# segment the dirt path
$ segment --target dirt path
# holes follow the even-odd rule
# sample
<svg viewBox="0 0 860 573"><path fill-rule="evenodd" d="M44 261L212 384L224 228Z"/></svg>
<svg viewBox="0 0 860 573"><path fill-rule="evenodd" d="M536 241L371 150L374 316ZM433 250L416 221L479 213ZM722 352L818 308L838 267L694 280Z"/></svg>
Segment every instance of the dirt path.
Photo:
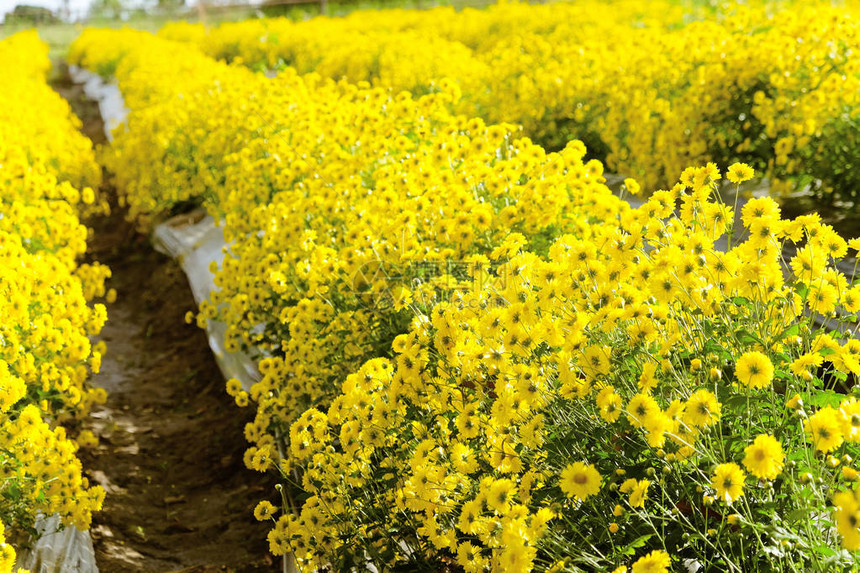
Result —
<svg viewBox="0 0 860 573"><path fill-rule="evenodd" d="M111 286L119 292L117 302L108 308L109 320L101 336L108 346L101 373L92 382L108 389L108 402L95 410L88 424L100 439L99 447L80 453L91 480L108 490L104 510L95 516L92 531L98 565L101 573L183 571L189 573L279 571L278 564L268 555L266 541L267 525L256 522L251 514L257 502L274 490L262 475L243 468L245 412L238 409L224 391L224 384L201 330L184 324L183 316L194 304L184 275L176 263L152 250L147 238L134 232L117 207L111 216L87 222L95 231L90 243L90 256L112 268ZM83 131L97 143L105 142L98 109L64 73L58 74L53 87L68 99L84 124Z"/></svg>

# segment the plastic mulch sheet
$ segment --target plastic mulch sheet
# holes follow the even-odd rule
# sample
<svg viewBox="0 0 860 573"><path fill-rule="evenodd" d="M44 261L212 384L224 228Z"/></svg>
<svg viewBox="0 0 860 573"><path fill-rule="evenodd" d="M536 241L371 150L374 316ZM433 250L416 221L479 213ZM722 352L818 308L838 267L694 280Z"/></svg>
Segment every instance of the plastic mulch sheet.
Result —
<svg viewBox="0 0 860 573"><path fill-rule="evenodd" d="M125 106L124 101L115 82L107 82L100 76L77 66L69 66L69 73L72 80L77 84L81 84L85 94L88 98L98 103L102 119L104 123L105 134L109 142L113 140L112 130L125 123L129 110Z"/></svg>
<svg viewBox="0 0 860 573"><path fill-rule="evenodd" d="M33 573L98 573L92 540L88 531L81 531L72 526L61 528L60 519L56 514L48 517L41 516L37 519L36 528L40 536L30 550L22 550L18 551L17 567L28 569Z"/></svg>
<svg viewBox="0 0 860 573"><path fill-rule="evenodd" d="M155 248L179 262L188 279L195 301L199 305L215 289L214 278L209 269L211 263L215 262L220 266L224 256L225 242L222 229L216 225L214 219L200 211L175 217L157 226L154 231L152 237ZM224 345L226 326L223 322L209 320L206 328L210 346L221 370L226 379L235 378L241 381L245 391L249 390L251 385L260 379L255 360L248 354L241 352L232 353L227 351Z"/></svg>

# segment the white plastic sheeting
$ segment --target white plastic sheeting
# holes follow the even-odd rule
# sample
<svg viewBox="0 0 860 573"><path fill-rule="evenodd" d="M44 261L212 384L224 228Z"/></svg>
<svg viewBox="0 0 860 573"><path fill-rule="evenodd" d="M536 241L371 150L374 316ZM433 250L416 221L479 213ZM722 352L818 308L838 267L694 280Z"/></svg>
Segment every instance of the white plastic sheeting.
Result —
<svg viewBox="0 0 860 573"><path fill-rule="evenodd" d="M69 74L74 83L82 85L84 93L89 99L97 102L104 125L105 134L109 142L113 140L112 130L124 123L129 111L126 107L116 82L107 82L100 76L77 66L69 66Z"/></svg>
<svg viewBox="0 0 860 573"><path fill-rule="evenodd" d="M48 517L40 516L37 520L36 526L39 536L32 549L18 551L17 567L28 569L33 573L98 573L92 541L88 531L81 531L72 526L61 528L61 523L57 514Z"/></svg>
<svg viewBox="0 0 860 573"><path fill-rule="evenodd" d="M213 218L199 210L189 214L177 216L157 226L154 231L152 238L155 248L179 262L188 279L195 301L199 305L215 289L214 278L209 269L212 262L222 265L226 245L221 227L217 226ZM226 323L209 319L206 329L212 351L225 378L235 378L241 381L245 391L249 390L251 385L260 379L255 360L249 354L242 352L229 353L225 347L225 339Z"/></svg>

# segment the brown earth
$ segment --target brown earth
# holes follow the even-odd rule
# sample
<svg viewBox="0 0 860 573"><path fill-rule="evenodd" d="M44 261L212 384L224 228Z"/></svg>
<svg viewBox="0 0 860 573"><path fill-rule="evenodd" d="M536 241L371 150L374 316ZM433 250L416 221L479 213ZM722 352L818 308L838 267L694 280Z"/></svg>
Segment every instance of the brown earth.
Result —
<svg viewBox="0 0 860 573"><path fill-rule="evenodd" d="M95 515L91 532L101 573L182 571L188 573L280 571L280 562L268 555L266 539L268 524L255 522L252 512L257 502L276 493L270 478L244 468L242 457L245 445L242 429L251 412L238 409L224 390L224 382L209 349L205 333L195 326L186 326L182 317L195 306L184 275L176 262L154 251L146 237L136 233L115 205L112 215L91 220L90 258L108 265L114 273L109 285L118 291L118 300L108 307L109 320L100 337L109 345L101 373L93 377L93 384L107 389L108 403L95 409L87 425L101 440L96 448L79 452L91 481L102 485L108 493L103 510ZM82 131L98 144L105 142L97 106L84 97L81 88L72 83L63 67L58 67L53 87L69 101L84 124Z"/></svg>

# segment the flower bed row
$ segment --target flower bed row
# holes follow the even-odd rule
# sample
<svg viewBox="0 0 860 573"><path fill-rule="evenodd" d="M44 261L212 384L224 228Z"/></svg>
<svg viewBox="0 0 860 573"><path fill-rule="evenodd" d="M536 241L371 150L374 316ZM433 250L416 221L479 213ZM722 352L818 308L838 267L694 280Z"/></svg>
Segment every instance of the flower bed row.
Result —
<svg viewBox="0 0 860 573"><path fill-rule="evenodd" d="M634 176L648 188L671 185L685 166L713 161L723 168L740 160L771 177L775 193L811 184L820 197L857 199L860 180L849 166L858 149L858 46L857 15L853 8L828 2L756 3L749 5L722 3L704 9L668 0L653 2L591 0L535 6L523 3L499 3L485 10L358 11L345 18L316 18L304 22L270 19L223 24L207 33L202 26L168 25L160 34L196 43L209 55L267 69L289 64L299 70L423 94L441 77L452 78L463 93L459 109L493 123L505 121L524 125L526 134L550 149L561 149L568 139L579 138L613 171Z"/></svg>
<svg viewBox="0 0 860 573"><path fill-rule="evenodd" d="M735 188L754 175L748 165L688 167L671 191L657 191L637 210L608 191L599 161L584 162L585 146L575 140L551 154L512 128L458 115L458 88L448 81L421 97L285 71L272 80L209 58L193 48L137 32L89 30L72 46L72 62L115 73L131 114L104 159L142 224L190 203L201 204L222 221L229 247L214 277L219 289L200 309L198 323L215 318L228 323L228 346L259 351L262 380L246 392L232 379L226 385L239 405L254 404L257 418L246 427L248 467L278 471L298 501L261 502L255 514L274 523L269 539L273 554L293 553L300 565L345 570L369 560L381 570L438 570L453 562L467 571L666 571L669 567L725 571L829 571L856 566L860 535L856 489L860 406L853 395L860 369L856 322L860 304L859 282L833 268L860 240L847 242L814 215L784 221L774 200L759 197L744 205L740 225L717 194L723 175ZM848 334L818 330L810 314L841 316ZM784 267L780 253L787 242L799 249ZM725 253L713 247L720 237L729 237Z"/></svg>
<svg viewBox="0 0 860 573"><path fill-rule="evenodd" d="M78 130L79 124L65 101L47 86L48 47L31 32L18 34L0 42L0 59L4 72L4 88L0 94L0 293L0 466L0 533L5 529L9 542L25 546L37 515L58 514L65 525L88 529L92 512L100 508L105 491L89 484L75 455L79 443L66 432L87 414L93 403L105 400L104 391L87 385L88 373L98 371L104 347L91 345L90 337L98 334L106 319L105 306L92 301L106 295L104 283L110 271L102 265L76 263L85 251L88 232L78 216L104 208L92 186L98 186L101 174L90 143ZM12 571L16 552L4 541L0 547L0 571ZM93 437L84 434L79 441L84 443Z"/></svg>

